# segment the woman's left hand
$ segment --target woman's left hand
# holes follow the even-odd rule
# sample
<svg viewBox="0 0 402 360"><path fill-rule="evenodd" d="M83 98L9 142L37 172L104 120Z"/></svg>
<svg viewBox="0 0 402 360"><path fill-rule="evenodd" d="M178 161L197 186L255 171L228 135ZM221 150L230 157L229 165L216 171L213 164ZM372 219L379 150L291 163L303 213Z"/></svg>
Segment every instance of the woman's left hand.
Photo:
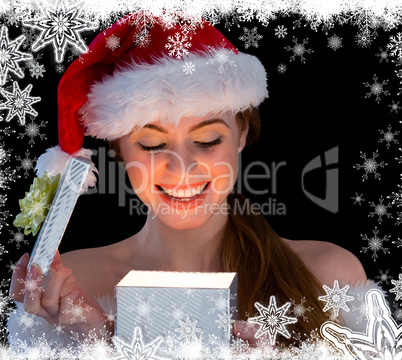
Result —
<svg viewBox="0 0 402 360"><path fill-rule="evenodd" d="M246 321L244 321L236 320L233 325L233 334L237 337L243 340L247 341L250 347L256 347L258 339L256 337L255 339L256 328L255 330L255 325Z"/></svg>

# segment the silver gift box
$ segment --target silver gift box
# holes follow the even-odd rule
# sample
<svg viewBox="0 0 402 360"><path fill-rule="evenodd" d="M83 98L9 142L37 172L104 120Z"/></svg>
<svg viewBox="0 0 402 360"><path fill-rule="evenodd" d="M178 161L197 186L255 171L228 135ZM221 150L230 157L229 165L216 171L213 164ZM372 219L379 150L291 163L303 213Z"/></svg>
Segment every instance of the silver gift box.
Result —
<svg viewBox="0 0 402 360"><path fill-rule="evenodd" d="M199 273L177 272L139 271L132 270L115 287L116 309L115 336L123 342L125 347L135 346L158 346L157 353L161 355L166 355L170 358L184 358L212 356L222 358L230 356L230 347L232 336L232 322L236 319L237 299L237 273Z"/></svg>

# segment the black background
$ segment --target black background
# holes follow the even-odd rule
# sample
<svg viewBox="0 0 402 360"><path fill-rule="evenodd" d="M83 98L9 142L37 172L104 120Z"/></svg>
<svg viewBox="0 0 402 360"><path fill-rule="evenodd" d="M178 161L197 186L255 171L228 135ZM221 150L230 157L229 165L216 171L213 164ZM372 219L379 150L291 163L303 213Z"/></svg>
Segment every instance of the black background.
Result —
<svg viewBox="0 0 402 360"><path fill-rule="evenodd" d="M254 195L244 188L240 191L253 202L261 204L271 199L286 205L286 215L271 214L267 220L279 235L288 239L329 241L347 249L356 255L362 263L369 278L376 280L381 271L388 271L394 280L401 271L400 257L402 249L391 243L401 237L401 225L396 225L397 207L388 208L393 218L384 217L381 225L375 217L367 216L375 209L368 203L378 204L380 195L384 197L384 205L389 203L388 195L398 190L397 185L401 183L402 166L395 158L400 156L399 144L391 143L388 150L385 142L378 142L382 136L379 131L391 126L394 132L402 128L400 121L402 112L392 114L388 105L402 99L398 94L399 80L395 73L397 66L389 56L389 62L379 62L380 47L385 50L390 36L397 34L398 28L387 32L382 28L377 29L378 34L369 47L359 47L355 40L359 27L349 24L329 29L327 34L321 29L314 31L302 19L301 26L293 28L298 15L272 20L267 27L256 21L225 26L224 20L216 26L238 50L255 55L261 60L267 72L269 97L260 107L262 132L259 140L241 153L242 168L252 161L259 160L267 164L287 162L278 172L276 194ZM70 220L59 249L61 253L76 249L102 246L123 240L140 230L145 221L145 216L130 215L128 204L135 195L125 193L122 199L117 192L107 193L109 177L123 176L108 153L108 144L103 141L85 137L84 147L99 151L92 159L102 173L102 181L98 180L98 188L80 197ZM61 74L56 73L52 47L48 46L34 55L43 54L38 63L45 65L46 73L39 79L33 79L25 69L25 79L18 79L21 88L33 83L32 96L42 96L41 102L33 105L39 114L35 122L48 121L41 131L48 140L36 139L33 147L28 144L29 138L17 139L17 135L25 130L14 117L9 123L0 122L0 129L9 126L17 132L1 140L12 153L11 160L5 165L13 168L18 165L17 156L24 158L28 149L31 157L39 157L48 147L57 145L57 121L56 90ZM339 169L339 211L334 214L314 204L301 190L301 173L307 163L335 146L339 148L339 164L331 167ZM1 191L7 195L7 201L1 210L10 212L6 225L1 230L1 243L9 253L1 255L0 264L3 280L12 276L7 266L17 261L24 252L31 252L35 239L30 235L24 236L28 242L17 249L10 233L17 230L11 224L19 210L18 199L23 197L34 177L32 169L27 177L19 170L20 178L10 184L10 189ZM372 238L375 225L379 230L379 237L390 236L389 241L384 242L390 253L378 252L378 258L375 262L370 251L361 254L362 247L368 243L362 240L362 233ZM389 164L378 170L382 178L376 180L372 174L363 182L364 171L352 168L357 164L363 164L360 150L370 158L377 149L379 154L377 160ZM307 190L319 197L325 196L325 168L313 170L305 179ZM370 90L364 83L373 83L375 73L380 81L389 80L384 89L390 91L388 96L381 95L379 104L373 97L365 97ZM298 57L290 62L291 51L285 50L286 45L293 47L292 37L299 43L308 38L306 46L314 51L305 55L306 60L303 64ZM264 39L258 40L259 48L252 46L246 49L240 38L244 27L251 29L255 26ZM328 38L334 34L342 38L342 47L336 51L328 47ZM259 179L249 182L257 190L271 189L271 180ZM275 37L275 27L282 24L288 29L285 38ZM13 39L21 34L21 27L9 26L9 36ZM360 205L354 203L355 192L362 194L365 201ZM88 44L97 33L91 31L83 34ZM285 63L288 70L283 74L278 73L277 65ZM69 66L68 57L72 52L67 52L64 65ZM386 290L394 287L391 283L383 285ZM259 169L253 168L250 173L257 174ZM387 298L393 303L395 293ZM123 177L125 184L129 187L128 178Z"/></svg>

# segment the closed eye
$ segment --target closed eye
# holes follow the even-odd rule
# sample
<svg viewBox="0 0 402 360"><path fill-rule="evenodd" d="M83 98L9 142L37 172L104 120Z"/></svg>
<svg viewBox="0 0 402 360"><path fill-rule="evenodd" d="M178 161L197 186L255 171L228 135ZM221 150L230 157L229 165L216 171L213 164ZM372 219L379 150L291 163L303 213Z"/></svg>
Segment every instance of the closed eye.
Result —
<svg viewBox="0 0 402 360"><path fill-rule="evenodd" d="M215 140L211 142L203 142L195 141L193 142L200 146L203 150L206 150L211 148L222 143L222 139L220 137ZM149 146L145 146L139 143L138 144L143 151L155 151L163 149L163 148L166 144L167 143L163 143L159 145L150 147Z"/></svg>

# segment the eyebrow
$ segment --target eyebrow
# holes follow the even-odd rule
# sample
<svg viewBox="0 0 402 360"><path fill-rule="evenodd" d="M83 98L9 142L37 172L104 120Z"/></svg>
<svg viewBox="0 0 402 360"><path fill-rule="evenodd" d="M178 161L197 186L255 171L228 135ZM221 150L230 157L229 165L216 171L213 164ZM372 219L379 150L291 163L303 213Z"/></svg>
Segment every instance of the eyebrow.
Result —
<svg viewBox="0 0 402 360"><path fill-rule="evenodd" d="M221 119L211 119L202 122L190 128L190 132L192 132L205 126L211 125L212 124L216 124L216 123L225 125L226 127L230 129L226 122ZM152 124L146 124L142 127L146 128L153 129L166 134L168 133L168 131L162 127Z"/></svg>

